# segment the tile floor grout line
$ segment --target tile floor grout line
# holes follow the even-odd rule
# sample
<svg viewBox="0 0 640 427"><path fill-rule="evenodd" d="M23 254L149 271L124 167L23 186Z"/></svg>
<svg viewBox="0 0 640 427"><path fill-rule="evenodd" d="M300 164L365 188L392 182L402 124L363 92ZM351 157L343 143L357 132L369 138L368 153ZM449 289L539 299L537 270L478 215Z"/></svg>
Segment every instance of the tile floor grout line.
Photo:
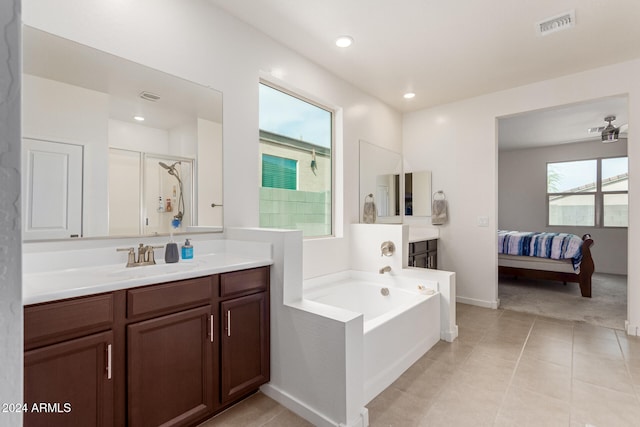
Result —
<svg viewBox="0 0 640 427"><path fill-rule="evenodd" d="M509 382L503 396L499 407L493 422L494 426L503 408L505 401L510 390L521 359L534 327L539 316L536 315L532 324L530 327L517 359L509 380Z"/></svg>
<svg viewBox="0 0 640 427"><path fill-rule="evenodd" d="M570 373L570 388L569 411L569 425L571 425L571 421L573 417L574 388L574 364L575 342L575 327L576 323L573 321L571 328L571 350Z"/></svg>
<svg viewBox="0 0 640 427"><path fill-rule="evenodd" d="M620 338L615 330L614 329L614 334L624 361L625 369L630 380L633 391L637 401L640 403L640 396L632 375L627 358L625 355L624 351L622 350L622 346L620 342Z"/></svg>
<svg viewBox="0 0 640 427"><path fill-rule="evenodd" d="M473 348L460 364L462 365L470 358L473 353L477 351L477 346L487 334L486 330L484 330L481 337L479 338L477 342L472 345ZM434 402L432 402L426 412L423 414L422 419L424 419L428 417L436 403L437 403L443 393L440 393ZM452 376L445 381L445 383L440 390L441 392L451 385ZM505 313L503 309L502 312L495 318L498 319ZM456 370L457 371L461 368L457 367Z"/></svg>
<svg viewBox="0 0 640 427"><path fill-rule="evenodd" d="M282 407L279 412L272 417L268 420L260 425L260 427L262 427L266 425L280 415L285 412L285 407Z"/></svg>

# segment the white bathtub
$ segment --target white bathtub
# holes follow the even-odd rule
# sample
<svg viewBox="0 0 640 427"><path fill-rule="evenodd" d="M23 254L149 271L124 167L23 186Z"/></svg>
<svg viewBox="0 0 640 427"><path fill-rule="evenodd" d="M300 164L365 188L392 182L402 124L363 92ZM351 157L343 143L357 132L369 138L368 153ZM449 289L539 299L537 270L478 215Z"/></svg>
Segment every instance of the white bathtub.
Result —
<svg viewBox="0 0 640 427"><path fill-rule="evenodd" d="M365 404L391 384L410 366L440 340L440 294L424 295L417 291L417 283L414 291L352 278L347 278L312 288L304 293L304 299L363 314L363 395ZM380 291L386 287L389 292L386 296Z"/></svg>

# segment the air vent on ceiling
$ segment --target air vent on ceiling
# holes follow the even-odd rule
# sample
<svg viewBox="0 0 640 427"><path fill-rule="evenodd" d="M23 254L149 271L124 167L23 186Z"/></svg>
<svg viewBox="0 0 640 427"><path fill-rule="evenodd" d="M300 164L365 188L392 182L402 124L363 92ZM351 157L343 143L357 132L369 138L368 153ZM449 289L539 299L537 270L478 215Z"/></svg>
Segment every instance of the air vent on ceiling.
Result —
<svg viewBox="0 0 640 427"><path fill-rule="evenodd" d="M539 22L536 25L536 30L539 35L547 35L559 31L569 29L575 26L575 10L571 10L565 13L552 17L551 17Z"/></svg>
<svg viewBox="0 0 640 427"><path fill-rule="evenodd" d="M140 98L144 99L148 101L155 102L159 100L160 98L160 96L150 92L144 91L139 94Z"/></svg>

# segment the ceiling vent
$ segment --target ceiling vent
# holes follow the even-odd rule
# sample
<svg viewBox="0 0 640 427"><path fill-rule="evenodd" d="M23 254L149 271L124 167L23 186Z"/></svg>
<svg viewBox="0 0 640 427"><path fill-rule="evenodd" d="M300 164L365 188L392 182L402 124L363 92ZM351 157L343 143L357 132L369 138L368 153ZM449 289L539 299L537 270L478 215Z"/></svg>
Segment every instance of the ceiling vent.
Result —
<svg viewBox="0 0 640 427"><path fill-rule="evenodd" d="M552 17L551 17L539 22L536 25L536 30L538 34L543 36L559 31L569 29L575 26L575 10L571 10L565 13Z"/></svg>
<svg viewBox="0 0 640 427"><path fill-rule="evenodd" d="M148 101L155 102L159 100L160 100L160 96L150 92L144 91L139 94L139 97Z"/></svg>

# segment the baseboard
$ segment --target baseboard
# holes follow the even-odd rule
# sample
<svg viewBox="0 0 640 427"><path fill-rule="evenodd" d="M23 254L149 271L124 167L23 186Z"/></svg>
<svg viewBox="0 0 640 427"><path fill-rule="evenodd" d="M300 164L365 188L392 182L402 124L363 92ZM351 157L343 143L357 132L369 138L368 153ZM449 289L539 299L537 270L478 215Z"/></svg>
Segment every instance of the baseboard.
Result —
<svg viewBox="0 0 640 427"><path fill-rule="evenodd" d="M318 412L313 408L304 403L282 390L269 383L260 387L261 392L311 423L315 426L324 427L369 427L368 409L365 407L361 408L360 415L357 420L351 420L348 424L338 423L326 417L325 415Z"/></svg>
<svg viewBox="0 0 640 427"><path fill-rule="evenodd" d="M494 301L489 301L476 299L457 296L456 298L456 302L487 308L496 309L499 307L499 299Z"/></svg>
<svg viewBox="0 0 640 427"><path fill-rule="evenodd" d="M452 329L448 331L442 330L440 333L440 338L445 341L448 342L453 342L458 336L458 325L455 325Z"/></svg>
<svg viewBox="0 0 640 427"><path fill-rule="evenodd" d="M628 320L626 321L625 322L625 327L627 335L634 336L640 336L640 326L630 324Z"/></svg>

